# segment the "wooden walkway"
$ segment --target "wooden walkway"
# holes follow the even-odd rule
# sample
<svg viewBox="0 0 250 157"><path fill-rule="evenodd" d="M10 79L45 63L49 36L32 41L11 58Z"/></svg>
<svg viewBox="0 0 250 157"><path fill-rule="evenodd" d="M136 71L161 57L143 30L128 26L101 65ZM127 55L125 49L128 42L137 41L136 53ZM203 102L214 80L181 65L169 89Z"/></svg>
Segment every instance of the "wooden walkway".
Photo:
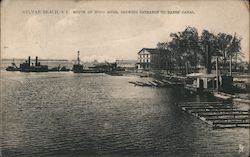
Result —
<svg viewBox="0 0 250 157"><path fill-rule="evenodd" d="M234 128L238 128L242 127L243 128L250 128L250 111L248 110L240 110L238 109L234 106L230 104L226 104L221 102L186 102L188 103L184 103L178 104L178 107L184 111L185 111L198 118L206 123L210 125L215 129Z"/></svg>

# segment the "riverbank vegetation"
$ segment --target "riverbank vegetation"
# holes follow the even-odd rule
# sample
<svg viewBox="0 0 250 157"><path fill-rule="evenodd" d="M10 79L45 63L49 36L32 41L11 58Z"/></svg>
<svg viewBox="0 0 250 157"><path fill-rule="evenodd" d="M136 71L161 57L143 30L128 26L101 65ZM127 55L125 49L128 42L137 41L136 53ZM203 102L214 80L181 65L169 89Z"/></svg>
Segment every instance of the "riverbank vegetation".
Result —
<svg viewBox="0 0 250 157"><path fill-rule="evenodd" d="M203 30L201 34L199 34L197 28L188 26L184 31L172 33L170 35L170 41L162 42L157 43L157 47L160 51L161 60L159 62L159 66L163 69L167 70L170 72L176 71L180 72L184 72L187 67L191 70L196 70L201 66L205 66L209 74L214 67L215 63L215 58L218 57L219 61L219 66L225 70L229 68L229 61L231 60L233 64L233 69L237 69L237 63L242 60L243 54L241 51L241 42L242 38L235 33L234 35L229 34L221 32L216 34L207 30Z"/></svg>

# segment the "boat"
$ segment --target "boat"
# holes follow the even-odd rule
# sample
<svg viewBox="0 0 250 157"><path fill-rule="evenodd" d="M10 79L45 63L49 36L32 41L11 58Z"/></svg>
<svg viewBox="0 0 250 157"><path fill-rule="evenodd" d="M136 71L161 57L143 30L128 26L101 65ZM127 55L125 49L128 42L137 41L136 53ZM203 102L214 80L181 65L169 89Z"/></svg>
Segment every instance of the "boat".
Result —
<svg viewBox="0 0 250 157"><path fill-rule="evenodd" d="M6 69L6 71L20 71L20 68L17 67L14 61L14 58L12 62L10 67L9 65Z"/></svg>
<svg viewBox="0 0 250 157"><path fill-rule="evenodd" d="M65 67L67 66L63 66L58 70L61 71L69 71L71 70Z"/></svg>
<svg viewBox="0 0 250 157"><path fill-rule="evenodd" d="M67 72L71 70L65 67L67 66L62 66L62 68L59 64L59 66L51 68L50 70L49 68L49 72Z"/></svg>
<svg viewBox="0 0 250 157"><path fill-rule="evenodd" d="M152 81L149 81L147 82L153 86L156 86L157 88L158 84Z"/></svg>
<svg viewBox="0 0 250 157"><path fill-rule="evenodd" d="M129 81L129 83L134 84L136 86L144 86L142 87L147 86L151 86L151 84L145 82L135 81L136 82L132 81Z"/></svg>
<svg viewBox="0 0 250 157"><path fill-rule="evenodd" d="M80 53L78 50L77 55L78 55L77 58L77 63L73 65L73 69L72 69L74 73L83 73L84 72L83 67L83 66L84 65L80 64L80 59L79 55L80 57Z"/></svg>
<svg viewBox="0 0 250 157"><path fill-rule="evenodd" d="M141 73L140 75L139 73L139 77L149 77L149 74L145 73Z"/></svg>
<svg viewBox="0 0 250 157"><path fill-rule="evenodd" d="M174 86L179 85L183 85L183 83L181 81L171 78L167 80L165 79L164 79L161 81L167 84L167 85Z"/></svg>
<svg viewBox="0 0 250 157"><path fill-rule="evenodd" d="M31 59L29 55L28 60L27 62L27 59L24 63L20 64L20 71L23 72L46 72L50 71L48 69L48 65L41 65L40 61L39 63L38 60L38 56L36 56L35 62L35 66L32 62L31 64Z"/></svg>

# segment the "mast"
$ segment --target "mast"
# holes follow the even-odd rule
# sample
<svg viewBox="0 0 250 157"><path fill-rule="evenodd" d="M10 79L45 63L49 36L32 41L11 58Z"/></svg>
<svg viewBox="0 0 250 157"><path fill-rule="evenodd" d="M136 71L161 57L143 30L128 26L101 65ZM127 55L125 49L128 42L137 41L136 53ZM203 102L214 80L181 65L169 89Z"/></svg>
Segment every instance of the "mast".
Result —
<svg viewBox="0 0 250 157"><path fill-rule="evenodd" d="M80 62L80 52L78 50L77 54L78 52L77 63L79 66Z"/></svg>

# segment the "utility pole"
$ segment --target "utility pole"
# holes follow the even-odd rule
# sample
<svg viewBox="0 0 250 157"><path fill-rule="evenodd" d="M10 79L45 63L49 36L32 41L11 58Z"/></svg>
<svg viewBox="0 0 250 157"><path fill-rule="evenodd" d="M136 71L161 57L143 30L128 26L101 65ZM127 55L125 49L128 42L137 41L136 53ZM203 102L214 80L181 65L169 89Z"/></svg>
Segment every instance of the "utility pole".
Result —
<svg viewBox="0 0 250 157"><path fill-rule="evenodd" d="M218 83L219 79L219 78L218 74L219 76L218 71L218 57L216 57L216 90L218 93L219 89L219 81Z"/></svg>
<svg viewBox="0 0 250 157"><path fill-rule="evenodd" d="M206 58L207 70L206 71L208 75L209 72L209 66L208 59L209 61L208 56L208 45L206 45Z"/></svg>
<svg viewBox="0 0 250 157"><path fill-rule="evenodd" d="M232 56L230 54L230 76L232 76Z"/></svg>
<svg viewBox="0 0 250 157"><path fill-rule="evenodd" d="M235 72L237 72L237 51L236 53L236 57L235 68Z"/></svg>
<svg viewBox="0 0 250 157"><path fill-rule="evenodd" d="M206 53L206 64L207 66L206 73L209 74L211 73L211 55L210 57L211 54L209 45L206 45L206 51L205 49Z"/></svg>
<svg viewBox="0 0 250 157"><path fill-rule="evenodd" d="M188 73L188 62L185 62L186 72L186 76Z"/></svg>

